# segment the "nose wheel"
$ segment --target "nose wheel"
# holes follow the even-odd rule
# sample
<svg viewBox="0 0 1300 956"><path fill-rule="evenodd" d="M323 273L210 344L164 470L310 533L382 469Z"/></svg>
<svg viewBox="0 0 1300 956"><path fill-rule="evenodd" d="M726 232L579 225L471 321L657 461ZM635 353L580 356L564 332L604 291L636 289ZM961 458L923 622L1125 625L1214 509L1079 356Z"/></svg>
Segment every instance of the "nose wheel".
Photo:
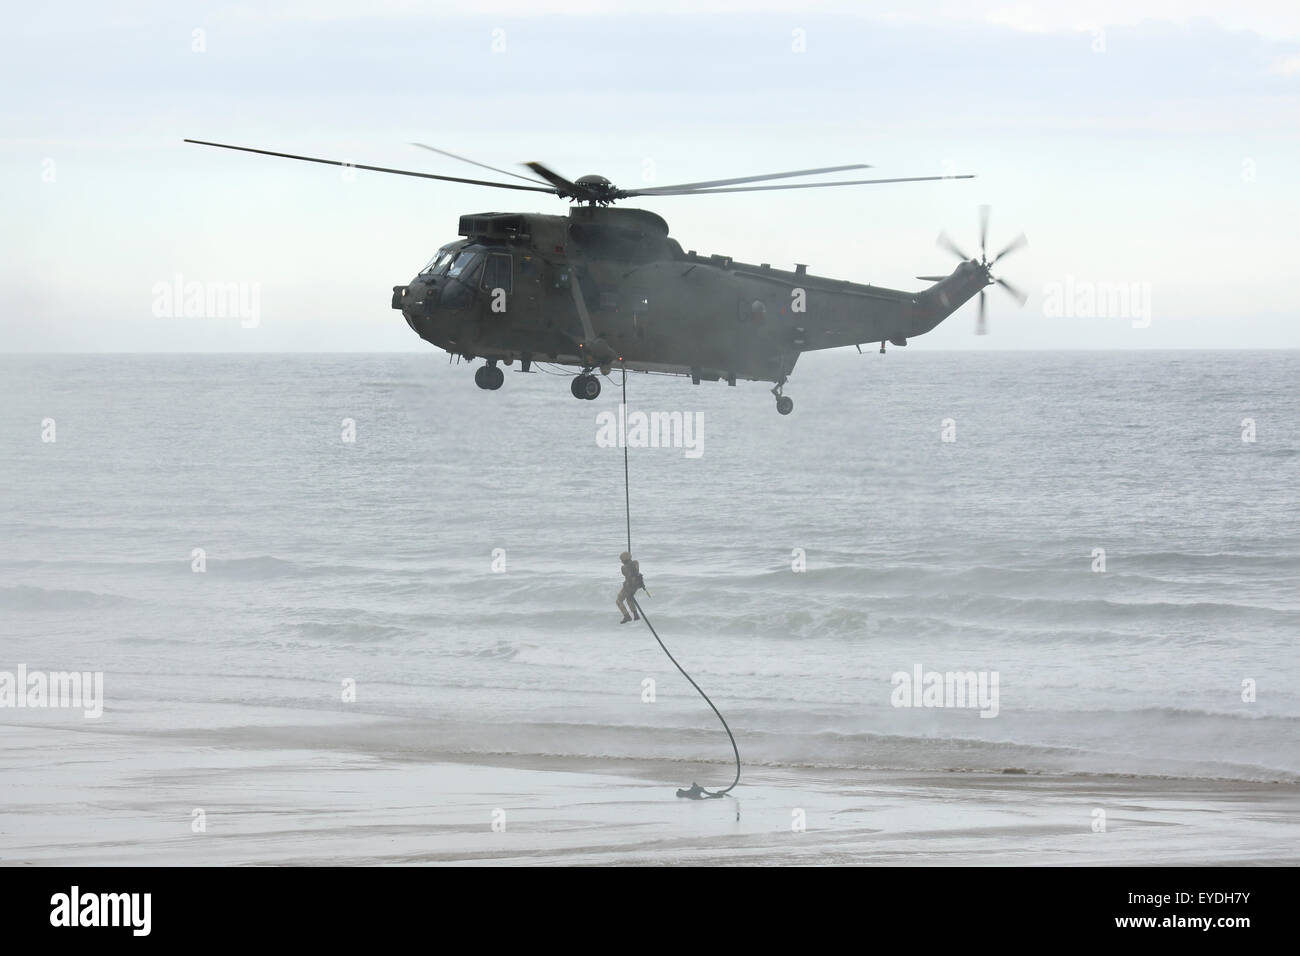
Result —
<svg viewBox="0 0 1300 956"><path fill-rule="evenodd" d="M504 372L494 364L479 367L475 372L474 379L477 386L482 389L489 390L495 390L500 388L504 382Z"/></svg>
<svg viewBox="0 0 1300 956"><path fill-rule="evenodd" d="M571 379L571 392L575 398L586 400L593 400L598 397L601 391L601 383L597 377L585 372Z"/></svg>
<svg viewBox="0 0 1300 956"><path fill-rule="evenodd" d="M776 385L771 391L776 398L776 407L779 414L783 415L788 415L792 412L794 405L793 400L789 397L783 395L784 380Z"/></svg>

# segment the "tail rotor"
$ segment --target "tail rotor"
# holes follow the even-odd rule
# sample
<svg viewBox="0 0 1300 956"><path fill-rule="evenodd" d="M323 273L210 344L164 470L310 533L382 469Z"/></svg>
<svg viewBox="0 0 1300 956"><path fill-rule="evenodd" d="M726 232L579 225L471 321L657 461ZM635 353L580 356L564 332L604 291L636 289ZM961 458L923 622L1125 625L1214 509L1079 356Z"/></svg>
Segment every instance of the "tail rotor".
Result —
<svg viewBox="0 0 1300 956"><path fill-rule="evenodd" d="M983 204L979 208L979 259L969 256L945 233L941 232L937 240L939 246L964 261L972 262L984 272L988 285L998 285L1016 300L1020 306L1025 305L1028 295L1005 279L993 276L992 267L1006 256L1028 245L1027 237L1022 232L990 259L987 252L988 231L991 208ZM977 336L987 334L987 313L986 290L980 290L976 329Z"/></svg>

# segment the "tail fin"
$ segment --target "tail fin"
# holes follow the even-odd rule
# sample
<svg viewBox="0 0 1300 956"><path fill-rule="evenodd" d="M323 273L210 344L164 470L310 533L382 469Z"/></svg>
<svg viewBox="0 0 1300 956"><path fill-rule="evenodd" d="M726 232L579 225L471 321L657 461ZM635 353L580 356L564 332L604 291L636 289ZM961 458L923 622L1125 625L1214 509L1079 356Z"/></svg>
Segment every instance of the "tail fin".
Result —
<svg viewBox="0 0 1300 956"><path fill-rule="evenodd" d="M989 274L987 269L974 260L968 260L960 263L949 276L941 277L925 276L917 278L925 280L937 280L934 285L917 295L913 309L913 336L929 332L988 285Z"/></svg>

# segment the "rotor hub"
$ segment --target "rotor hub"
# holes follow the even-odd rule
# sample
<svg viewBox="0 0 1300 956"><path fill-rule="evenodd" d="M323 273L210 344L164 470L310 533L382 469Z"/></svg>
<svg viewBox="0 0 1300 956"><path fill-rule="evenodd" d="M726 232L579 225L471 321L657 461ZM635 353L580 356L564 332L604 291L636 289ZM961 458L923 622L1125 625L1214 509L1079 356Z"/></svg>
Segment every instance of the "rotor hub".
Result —
<svg viewBox="0 0 1300 956"><path fill-rule="evenodd" d="M615 187L606 177L598 174L588 174L574 180L575 185L580 186L585 194L570 196L570 200L584 201L592 204L606 205L622 196L622 192Z"/></svg>
<svg viewBox="0 0 1300 956"><path fill-rule="evenodd" d="M1005 279L993 275L992 268L1006 256L1027 244L1025 236L1021 233L1000 251L990 257L987 247L990 208L981 205L979 227L979 256L969 256L944 232L938 238L938 245L954 254L963 261L959 269L966 271L977 270L984 279L983 286L999 285L1023 306L1027 299L1026 295ZM983 335L986 330L986 293L984 289L979 289L979 308L976 332Z"/></svg>

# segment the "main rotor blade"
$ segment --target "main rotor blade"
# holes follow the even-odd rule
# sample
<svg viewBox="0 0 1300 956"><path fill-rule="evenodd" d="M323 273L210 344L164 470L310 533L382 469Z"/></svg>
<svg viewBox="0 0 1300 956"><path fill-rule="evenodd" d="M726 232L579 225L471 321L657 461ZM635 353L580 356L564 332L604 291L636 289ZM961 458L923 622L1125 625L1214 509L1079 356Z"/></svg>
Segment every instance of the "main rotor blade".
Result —
<svg viewBox="0 0 1300 956"><path fill-rule="evenodd" d="M1010 242L1003 250L998 253L990 263L990 267L1008 254L1017 250L1027 244L1027 238L1023 232Z"/></svg>
<svg viewBox="0 0 1300 956"><path fill-rule="evenodd" d="M420 148L482 168L523 180L541 186L541 180L526 176L507 170L500 169L441 149L417 142L408 144Z"/></svg>
<svg viewBox="0 0 1300 956"><path fill-rule="evenodd" d="M970 257L959 247L955 243L945 232L941 232L936 241L939 246L952 253L962 260L968 260Z"/></svg>
<svg viewBox="0 0 1300 956"><path fill-rule="evenodd" d="M916 276L915 278L922 281L938 282L948 278L948 276Z"/></svg>
<svg viewBox="0 0 1300 956"><path fill-rule="evenodd" d="M930 181L952 179L965 179L974 178L973 174L972 175L944 176L916 177L817 183L738 187L698 190L670 191L665 188L661 191L649 190L629 190L622 192L625 197L643 196L706 195L725 193L816 188L873 184Z"/></svg>
<svg viewBox="0 0 1300 956"><path fill-rule="evenodd" d="M986 294L986 290L981 290L979 294L978 313L976 329L976 335L982 335L987 334Z"/></svg>
<svg viewBox="0 0 1300 956"><path fill-rule="evenodd" d="M990 212L990 206L984 204L979 207L980 225L980 244L981 260L987 260L986 248L986 244Z"/></svg>
<svg viewBox="0 0 1300 956"><path fill-rule="evenodd" d="M594 197L590 190L563 177L537 162L530 162L524 164L544 179L553 184L561 195L567 195L582 199Z"/></svg>
<svg viewBox="0 0 1300 956"><path fill-rule="evenodd" d="M1029 296L1004 279L999 278L994 281L999 285L1016 299L1021 306L1025 304Z"/></svg>
<svg viewBox="0 0 1300 956"><path fill-rule="evenodd" d="M526 186L438 175L434 174L331 160L246 147L189 139L185 139L184 142L258 154L309 162L428 179L519 190L544 192L554 194L556 190L541 186Z"/></svg>
<svg viewBox="0 0 1300 956"><path fill-rule="evenodd" d="M689 191L777 179L844 171L854 169L873 168L867 164L846 165L759 175L671 185L659 187L648 187L637 192L644 195L652 195L660 192L679 191Z"/></svg>

